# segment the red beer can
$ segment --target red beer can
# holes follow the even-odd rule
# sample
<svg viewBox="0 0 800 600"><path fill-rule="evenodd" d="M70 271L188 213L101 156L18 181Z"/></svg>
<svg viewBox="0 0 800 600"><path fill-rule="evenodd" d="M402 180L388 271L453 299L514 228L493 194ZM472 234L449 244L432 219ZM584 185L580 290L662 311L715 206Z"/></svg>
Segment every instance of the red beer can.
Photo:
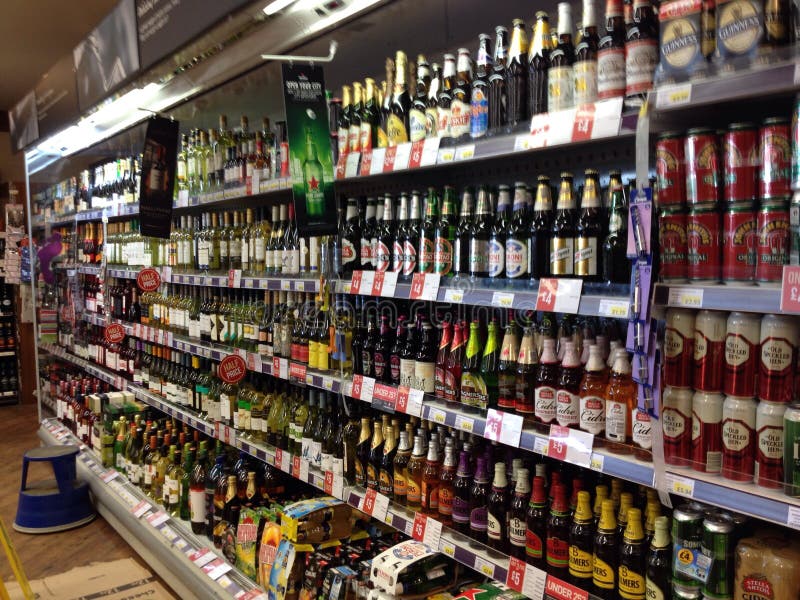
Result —
<svg viewBox="0 0 800 600"><path fill-rule="evenodd" d="M722 440L723 444L722 476L728 479L736 481L752 481L755 467L756 431L756 401L752 398L729 396L723 402Z"/></svg>
<svg viewBox="0 0 800 600"><path fill-rule="evenodd" d="M726 320L725 313L707 310L702 310L696 313L695 321L693 363L693 389L711 392L722 392L724 373L723 367L725 350Z"/></svg>
<svg viewBox="0 0 800 600"><path fill-rule="evenodd" d="M752 282L755 276L756 264L757 230L757 214L752 204L730 204L723 215L722 236L722 281L745 281Z"/></svg>
<svg viewBox="0 0 800 600"><path fill-rule="evenodd" d="M656 182L658 193L658 206L677 205L683 205L686 200L686 180L684 160L684 137L680 132L664 132L659 136L656 145Z"/></svg>
<svg viewBox="0 0 800 600"><path fill-rule="evenodd" d="M758 398L762 401L788 403L792 401L795 372L797 357L798 331L796 319L788 316L770 314L764 316L761 321L760 336L760 353L758 383Z"/></svg>
<svg viewBox="0 0 800 600"><path fill-rule="evenodd" d="M756 280L760 282L780 282L782 278L783 266L789 263L790 239L790 221L788 203L782 202L780 203L764 203L758 214L757 222L758 238L756 257Z"/></svg>
<svg viewBox="0 0 800 600"><path fill-rule="evenodd" d="M687 276L690 281L703 282L718 282L721 274L721 238L720 215L714 208L691 207L687 219Z"/></svg>
<svg viewBox="0 0 800 600"><path fill-rule="evenodd" d="M756 412L756 449L755 472L754 478L757 485L768 488L776 489L782 487L783 477L784 420L786 405L769 402L759 402Z"/></svg>
<svg viewBox="0 0 800 600"><path fill-rule="evenodd" d="M760 199L766 199L787 200L791 195L791 168L792 152L790 140L790 132L789 119L781 117L773 117L765 120L760 131L760 152L761 174L759 189Z"/></svg>
<svg viewBox="0 0 800 600"><path fill-rule="evenodd" d="M659 240L660 262L660 273L663 280L668 281L685 280L687 276L687 212L684 208L671 207L660 210L659 219Z"/></svg>
<svg viewBox="0 0 800 600"><path fill-rule="evenodd" d="M720 196L720 177L719 144L718 136L713 130L705 128L694 128L687 132L684 149L686 168L686 187L687 201L689 205L708 204L716 204Z"/></svg>
<svg viewBox="0 0 800 600"><path fill-rule="evenodd" d="M752 314L740 312L732 312L727 318L727 331L725 340L724 381L723 391L729 396L750 397L755 396L759 362L760 318Z"/></svg>
<svg viewBox="0 0 800 600"><path fill-rule="evenodd" d="M670 465L688 467L692 458L692 401L693 393L691 389L666 386L661 398L661 417L663 432L665 462Z"/></svg>
<svg viewBox="0 0 800 600"><path fill-rule="evenodd" d="M693 310L678 308L669 308L666 312L666 324L664 342L664 352L665 356L663 372L664 385L687 388L692 386L692 381L694 346L695 314Z"/></svg>
<svg viewBox="0 0 800 600"><path fill-rule="evenodd" d="M722 459L722 423L724 396L720 393L696 391L692 400L692 468L698 472L719 473L721 469Z"/></svg>
<svg viewBox="0 0 800 600"><path fill-rule="evenodd" d="M726 202L752 202L757 199L756 180L759 155L758 134L758 127L753 123L732 123L724 136L723 144L724 164L724 198Z"/></svg>

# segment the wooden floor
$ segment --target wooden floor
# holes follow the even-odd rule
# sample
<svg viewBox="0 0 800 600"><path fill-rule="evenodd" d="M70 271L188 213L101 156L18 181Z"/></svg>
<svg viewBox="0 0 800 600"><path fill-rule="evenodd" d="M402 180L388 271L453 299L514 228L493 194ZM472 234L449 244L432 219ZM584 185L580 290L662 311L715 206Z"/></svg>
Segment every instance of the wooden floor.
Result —
<svg viewBox="0 0 800 600"><path fill-rule="evenodd" d="M12 527L16 512L18 491L20 486L22 456L25 450L39 446L36 405L31 404L0 407L0 516L12 540L28 579L38 579L66 571L74 567L100 561L110 561L130 557L152 572L118 533L100 517L83 527L64 532L42 535L33 535L18 533ZM11 568L0 546L0 578L6 581L14 577ZM45 471L40 472L30 468L28 477L29 481L48 478Z"/></svg>

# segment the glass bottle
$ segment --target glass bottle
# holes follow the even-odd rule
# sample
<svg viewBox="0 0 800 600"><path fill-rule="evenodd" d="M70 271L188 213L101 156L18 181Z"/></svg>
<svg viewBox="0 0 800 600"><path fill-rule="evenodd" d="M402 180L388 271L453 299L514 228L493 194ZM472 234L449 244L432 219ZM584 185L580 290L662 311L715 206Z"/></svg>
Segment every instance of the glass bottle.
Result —
<svg viewBox="0 0 800 600"><path fill-rule="evenodd" d="M444 368L443 398L448 402L460 402L460 389L462 373L462 365L464 358L464 353L466 342L466 337L464 334L464 326L461 322L454 324L452 340Z"/></svg>
<svg viewBox="0 0 800 600"><path fill-rule="evenodd" d="M602 357L602 349L597 344L590 344L589 349L589 358L586 364L580 387L580 419L579 426L581 430L591 433L598 439L604 435L606 413L604 396L609 377L608 371Z"/></svg>
<svg viewBox="0 0 800 600"><path fill-rule="evenodd" d="M644 541L644 535L641 520L641 511L637 508L628 509L627 524L623 537L623 542L620 548L620 558L618 570L618 584L619 596L624 600L644 600L646 596L647 552Z"/></svg>
<svg viewBox="0 0 800 600"><path fill-rule="evenodd" d="M614 177L615 172L612 172L610 182L610 205L608 211L608 233L603 243L602 254L602 278L607 283L629 283L631 276L631 267L630 262L627 258L627 209L622 185L621 177Z"/></svg>
<svg viewBox="0 0 800 600"><path fill-rule="evenodd" d="M589 491L579 491L577 495L577 505L575 509L569 535L569 565L568 570L572 583L587 591L590 587L592 576L592 557L595 533L593 514L591 508Z"/></svg>
<svg viewBox="0 0 800 600"><path fill-rule="evenodd" d="M625 46L625 77L626 83L625 102L628 107L638 107L642 105L647 95L648 91L652 90L655 71L659 58L659 42L658 19L649 0L640 0L634 3L633 12L633 24L627 31Z"/></svg>
<svg viewBox="0 0 800 600"><path fill-rule="evenodd" d="M560 2L558 6L558 43L555 49L550 53L550 67L548 71L548 112L554 112L571 108L574 104L574 83L573 64L575 59L572 38L572 19L570 3Z"/></svg>
<svg viewBox="0 0 800 600"><path fill-rule="evenodd" d="M445 399L445 378L446 368L449 356L449 348L451 344L453 327L449 321L446 321L440 325L441 333L435 364L435 396L439 399Z"/></svg>
<svg viewBox="0 0 800 600"><path fill-rule="evenodd" d="M593 555L592 593L605 600L613 600L617 597L616 593L617 569L619 562L618 556L619 550L617 528L613 500L607 499L602 501L601 515L594 540Z"/></svg>
<svg viewBox="0 0 800 600"><path fill-rule="evenodd" d="M574 102L576 106L592 103L597 100L597 52L599 40L597 29L595 6L595 0L583 0L583 13L582 28L580 39L575 48L575 62L573 66L574 80Z"/></svg>
<svg viewBox="0 0 800 600"><path fill-rule="evenodd" d="M453 274L453 246L455 239L456 228L455 199L455 189L451 186L445 186L444 190L441 214L435 228L434 241L433 271L443 277Z"/></svg>
<svg viewBox="0 0 800 600"><path fill-rule="evenodd" d="M470 242L472 229L473 196L471 187L465 187L462 193L461 203L458 222L455 229L453 244L453 274L458 277L469 275Z"/></svg>
<svg viewBox="0 0 800 600"><path fill-rule="evenodd" d="M569 557L569 532L570 528L569 517L569 510L566 497L566 487L561 484L552 485L552 499L549 516L547 522L546 555L547 572L565 580L567 574Z"/></svg>
<svg viewBox="0 0 800 600"><path fill-rule="evenodd" d="M369 460L371 433L370 417L362 417L361 422L361 430L356 449L356 456L354 460L355 478L356 485L366 488L367 474L367 467Z"/></svg>
<svg viewBox="0 0 800 600"><path fill-rule="evenodd" d="M487 541L487 522L488 500L490 488L490 484L486 468L486 462L484 457L479 456L476 461L476 469L474 481L470 491L469 509L470 519L470 536L473 540L485 544Z"/></svg>
<svg viewBox="0 0 800 600"><path fill-rule="evenodd" d="M618 349L615 357L608 385L604 395L606 403L606 440L612 442L609 446L609 450L616 453L627 454L632 450L625 444L631 440L631 416L637 407L637 390L636 385L631 376L631 366L628 359L627 352L623 349Z"/></svg>
<svg viewBox="0 0 800 600"><path fill-rule="evenodd" d="M459 462L453 487L453 509L452 514L453 528L457 531L465 535L469 535L470 529L470 510L469 510L472 481L472 473L469 452L462 450L459 455Z"/></svg>
<svg viewBox="0 0 800 600"><path fill-rule="evenodd" d="M582 375L582 368L577 350L573 341L567 341L565 345L565 351L559 371L556 398L556 419L560 426L577 428L580 421L580 399L579 394Z"/></svg>
<svg viewBox="0 0 800 600"><path fill-rule="evenodd" d="M491 73L488 78L488 130L495 130L506 125L506 106L507 102L506 89L506 72L508 57L508 29L503 26L496 26L495 31L495 37L494 56L491 65Z"/></svg>
<svg viewBox="0 0 800 600"><path fill-rule="evenodd" d="M417 65L416 88L414 98L409 111L409 139L412 143L425 139L426 135L426 117L425 113L429 86L431 82L431 76L430 67L424 55L419 54L417 58Z"/></svg>
<svg viewBox="0 0 800 600"><path fill-rule="evenodd" d="M534 415L537 422L548 425L556 421L557 411L556 395L559 373L559 364L555 349L555 340L546 338L543 342L543 349L536 378L535 389L535 400Z"/></svg>
<svg viewBox="0 0 800 600"><path fill-rule="evenodd" d="M438 443L429 443L427 456L422 470L421 487L421 508L423 513L431 517L438 518L439 506L438 494L439 490L440 463L438 453Z"/></svg>
<svg viewBox="0 0 800 600"><path fill-rule="evenodd" d="M438 208L439 200L435 188L429 186L426 200L425 217L421 225L420 230L418 246L418 272L423 273L434 273L435 264L436 230L438 222Z"/></svg>
<svg viewBox="0 0 800 600"><path fill-rule="evenodd" d="M530 116L548 112L548 75L551 64L550 60L553 44L550 30L548 14L543 11L537 11L530 49L528 56L528 103Z"/></svg>
<svg viewBox="0 0 800 600"><path fill-rule="evenodd" d="M441 80L441 86L437 91L436 101L437 103L437 133L439 138L443 138L449 141L452 137L451 124L451 108L453 97L453 91L456 85L456 58L451 54L444 54L444 65Z"/></svg>
<svg viewBox="0 0 800 600"><path fill-rule="evenodd" d="M422 507L422 479L425 460L425 453L422 436L417 435L414 439L414 446L411 457L408 463L407 472L407 505L410 510L416 511L420 511Z"/></svg>
<svg viewBox="0 0 800 600"><path fill-rule="evenodd" d="M488 276L489 262L489 241L492 224L489 192L487 186L481 186L478 192L477 203L474 221L471 227L469 239L469 247L468 270L470 276L474 278L483 278Z"/></svg>
<svg viewBox="0 0 800 600"><path fill-rule="evenodd" d="M504 462L496 462L494 478L488 500L487 521L487 540L489 546L503 553L507 553L508 541L508 506L509 502L508 485L506 478L506 466Z"/></svg>
<svg viewBox="0 0 800 600"><path fill-rule="evenodd" d="M383 452L380 464L378 480L378 491L386 496L391 498L394 492L394 464L397 451L397 444L392 427L385 428Z"/></svg>
<svg viewBox="0 0 800 600"><path fill-rule="evenodd" d="M550 275L550 241L552 229L553 211L549 176L540 175L537 179L537 188L530 228L528 243L528 261L529 275L532 280L537 280Z"/></svg>
<svg viewBox="0 0 800 600"><path fill-rule="evenodd" d="M597 52L598 74L598 100L624 96L626 86L625 39L625 26L623 18L623 0L606 0L606 19L605 34L600 38Z"/></svg>
<svg viewBox="0 0 800 600"><path fill-rule="evenodd" d="M550 242L550 272L552 276L571 276L574 271L574 244L576 232L576 208L572 185L573 177L571 173L563 172L561 178L558 200L552 228L552 236Z"/></svg>
<svg viewBox="0 0 800 600"><path fill-rule="evenodd" d="M527 563L544 570L546 566L545 557L545 545L547 537L547 498L545 488L545 479L537 474L533 479L533 488L526 514L527 531L526 536L526 559Z"/></svg>
<svg viewBox="0 0 800 600"><path fill-rule="evenodd" d="M472 138L480 138L485 136L489 128L490 112L489 102L490 98L490 75L492 71L492 57L490 53L490 36L486 34L480 34L475 76L471 84L471 122L470 133Z"/></svg>
<svg viewBox="0 0 800 600"><path fill-rule="evenodd" d="M505 411L514 411L516 400L517 360L520 352L516 325L510 317L503 336L498 369L498 407Z"/></svg>
<svg viewBox="0 0 800 600"><path fill-rule="evenodd" d="M498 372L500 359L500 355L498 346L499 328L496 320L492 319L487 328L487 338L481 362L481 373L485 389L485 399L480 403L479 407L483 409L497 406L499 392L498 383Z"/></svg>
<svg viewBox="0 0 800 600"><path fill-rule="evenodd" d="M407 58L405 53L397 50L395 60L396 70L393 96L387 122L387 132L389 147L409 141L409 115L411 100L407 85Z"/></svg>
<svg viewBox="0 0 800 600"><path fill-rule="evenodd" d="M453 139L457 141L469 137L471 130L471 100L472 66L469 50L465 48L459 48L458 54L455 86L452 91L452 98L450 106L450 132Z"/></svg>
<svg viewBox="0 0 800 600"><path fill-rule="evenodd" d="M600 251L598 240L601 236L601 210L599 192L599 180L598 171L588 168L585 172L585 179L577 223L575 241L574 268L575 276L579 277L588 282L600 281L599 257Z"/></svg>
<svg viewBox="0 0 800 600"><path fill-rule="evenodd" d="M198 535L206 532L206 512L207 508L206 487L207 472L206 471L207 451L205 446L205 442L201 442L197 460L192 469L190 475L188 496L191 527L193 532Z"/></svg>
<svg viewBox="0 0 800 600"><path fill-rule="evenodd" d="M651 542L647 556L646 578L645 583L646 597L658 600L670 598L672 586L671 576L672 546L669 529L669 517L661 516L655 520L655 533Z"/></svg>
<svg viewBox="0 0 800 600"><path fill-rule="evenodd" d="M493 279L500 279L504 278L506 273L505 256L505 241L510 228L511 210L511 200L509 187L504 184L498 187L498 195L496 216L490 232L488 248L488 276Z"/></svg>
<svg viewBox="0 0 800 600"><path fill-rule="evenodd" d="M508 64L506 68L506 123L513 128L518 124L526 121L529 117L527 96L528 92L528 62L527 58L528 44L524 21L520 19L514 19L508 58Z"/></svg>
<svg viewBox="0 0 800 600"><path fill-rule="evenodd" d="M513 211L505 243L505 265L506 277L510 279L524 278L528 273L528 259L529 255L527 246L529 227L529 213L527 185L523 182L516 182L514 188Z"/></svg>
<svg viewBox="0 0 800 600"><path fill-rule="evenodd" d="M439 477L438 500L438 520L445 526L452 526L453 518L454 486L457 466L455 445L452 442L452 438L448 438L445 447L445 457L441 468Z"/></svg>
<svg viewBox="0 0 800 600"><path fill-rule="evenodd" d="M514 408L517 413L528 419L532 419L535 411L535 382L538 370L538 358L534 342L533 325L526 325L524 331L518 354L516 373L514 384Z"/></svg>
<svg viewBox="0 0 800 600"><path fill-rule="evenodd" d="M407 469L411 456L412 449L409 440L408 432L404 430L400 432L400 439L398 448L394 458L393 471L393 501L401 505L407 505L408 479Z"/></svg>

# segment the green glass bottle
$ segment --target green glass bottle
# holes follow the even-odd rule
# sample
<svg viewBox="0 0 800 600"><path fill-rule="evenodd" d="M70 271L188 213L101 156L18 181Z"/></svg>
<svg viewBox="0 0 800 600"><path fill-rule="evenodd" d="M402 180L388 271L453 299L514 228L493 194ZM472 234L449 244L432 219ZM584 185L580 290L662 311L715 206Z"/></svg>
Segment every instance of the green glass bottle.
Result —
<svg viewBox="0 0 800 600"><path fill-rule="evenodd" d="M319 217L323 215L325 211L324 182L323 170L317 154L317 149L315 145L311 128L306 128L306 157L302 167L304 187L306 203L306 212L309 217Z"/></svg>
<svg viewBox="0 0 800 600"><path fill-rule="evenodd" d="M434 240L434 265L433 272L445 276L453 274L453 245L455 238L457 216L455 212L455 189L451 186L445 186L441 216L437 222Z"/></svg>
<svg viewBox="0 0 800 600"><path fill-rule="evenodd" d="M500 359L499 346L499 327L497 322L494 318L488 325L487 341L484 350L481 365L481 372L486 389L486 405L481 406L481 408L496 407L498 403L499 392L498 381L498 371Z"/></svg>
<svg viewBox="0 0 800 600"><path fill-rule="evenodd" d="M434 265L436 237L436 233L438 221L438 209L439 199L435 188L430 187L425 202L426 202L425 215L420 231L418 256L419 266L418 272L423 273L430 273L434 272Z"/></svg>
<svg viewBox="0 0 800 600"><path fill-rule="evenodd" d="M486 406L486 387L481 372L481 357L480 350L482 345L481 338L480 323L477 319L470 323L470 330L466 350L461 379L461 401L465 404L473 407Z"/></svg>

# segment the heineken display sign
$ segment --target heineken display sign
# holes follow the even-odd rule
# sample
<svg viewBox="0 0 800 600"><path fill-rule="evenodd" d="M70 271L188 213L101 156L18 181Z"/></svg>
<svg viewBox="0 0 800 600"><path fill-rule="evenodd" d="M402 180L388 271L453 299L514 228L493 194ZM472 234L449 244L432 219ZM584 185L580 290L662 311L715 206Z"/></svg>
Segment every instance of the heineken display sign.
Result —
<svg viewBox="0 0 800 600"><path fill-rule="evenodd" d="M337 227L336 210L333 183L333 167L323 72L321 67L316 66L284 64L282 73L289 151L289 157L295 213L298 231L301 235L334 233Z"/></svg>

